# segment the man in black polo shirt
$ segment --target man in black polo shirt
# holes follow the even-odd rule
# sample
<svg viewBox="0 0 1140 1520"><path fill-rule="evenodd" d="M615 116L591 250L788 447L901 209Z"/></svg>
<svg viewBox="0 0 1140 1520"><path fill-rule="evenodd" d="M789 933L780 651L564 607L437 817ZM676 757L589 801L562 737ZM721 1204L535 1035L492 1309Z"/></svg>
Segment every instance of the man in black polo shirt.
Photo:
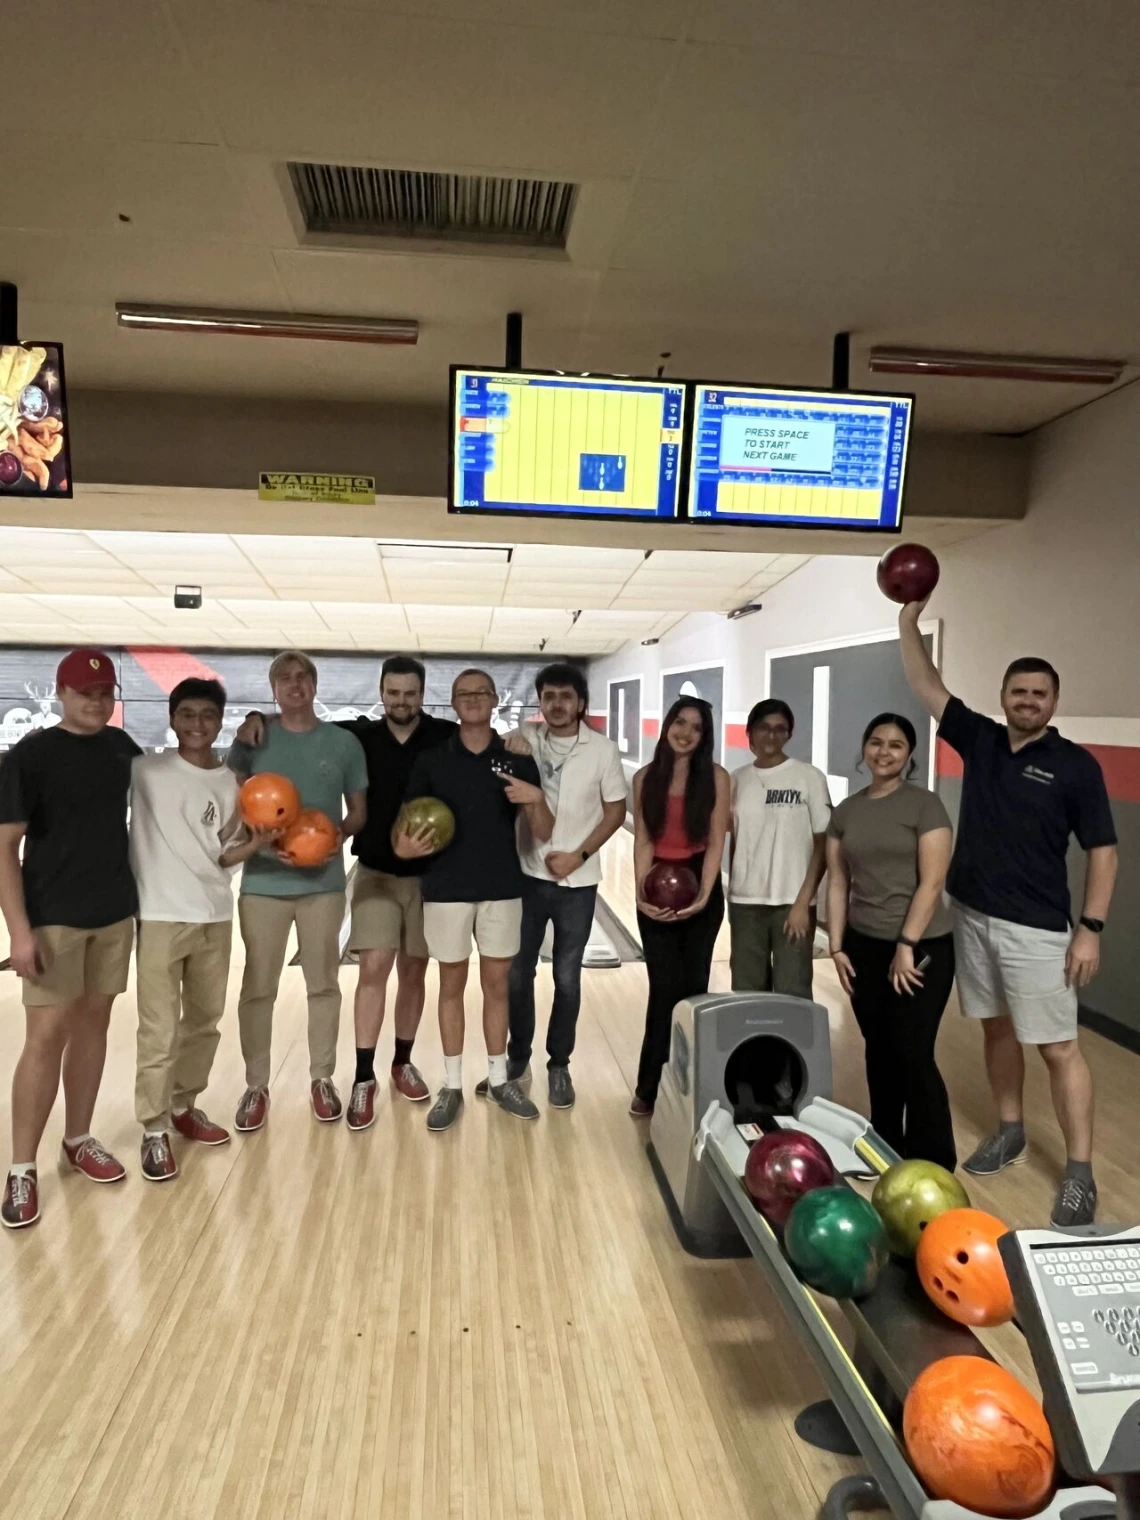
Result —
<svg viewBox="0 0 1140 1520"><path fill-rule="evenodd" d="M523 878L516 845L517 808L523 807L533 837L549 841L554 826L533 758L509 754L491 724L498 696L492 678L481 669L461 671L453 685L452 704L459 717L459 729L446 744L419 755L413 768L406 798L432 796L446 803L456 818L455 837L449 846L430 859L422 882L425 935L429 952L440 964L439 1016L446 1071L445 1084L428 1117L428 1128L436 1133L452 1126L462 1107L462 1054L464 1038L464 996L473 937L479 952L484 1034L488 1057L488 1098L507 1112L521 1118L537 1119L538 1109L507 1076L508 980L512 961L520 948ZM405 860L428 857L431 842L424 834L411 836L396 829L393 835L394 854Z"/></svg>
<svg viewBox="0 0 1140 1520"><path fill-rule="evenodd" d="M940 724L939 735L963 758L964 774L958 834L947 886L955 906L955 945L960 1003L965 1015L984 1020L987 1073L998 1110L999 1130L984 1139L963 1166L975 1175L992 1175L1024 1158L1023 1090L1025 1045L1037 1046L1048 1068L1053 1100L1067 1148L1067 1168L1052 1211L1052 1224L1062 1228L1088 1224L1095 1218L1097 1192L1092 1172L1092 1078L1078 1043L1078 993L1099 970L1099 942L1110 903L1117 866L1116 836L1103 775L1094 757L1049 726L1059 699L1059 677L1048 661L1032 658L1016 659L1007 669L1000 694L1005 726L972 711L948 692L926 650L918 626L925 603L907 605L899 616L903 663L912 689ZM1083 913L1073 933L1066 861L1071 834L1088 854Z"/></svg>
<svg viewBox="0 0 1140 1520"><path fill-rule="evenodd" d="M394 964L398 973L394 1014L395 1044L390 1077L398 1092L411 1101L426 1100L430 1091L410 1057L423 1010L428 951L424 936L421 882L426 861L400 859L393 851L391 834L417 756L443 743L456 732L456 723L423 713L425 670L419 660L395 655L382 664L379 689L385 715L381 721L359 718L341 723L363 744L368 768L367 821L351 847L359 862L353 883L350 949L358 954L359 971L354 1008L356 1048L356 1070L346 1123L353 1130L367 1129L375 1119L375 1049L384 1018L387 984Z"/></svg>
<svg viewBox="0 0 1140 1520"><path fill-rule="evenodd" d="M16 744L0 766L0 905L10 933L10 964L22 980L27 1034L13 1078L12 1113L13 1155L0 1211L4 1226L18 1229L39 1219L36 1153L62 1078L65 1098L64 1163L98 1183L113 1183L125 1177L124 1168L89 1132L104 1065L112 1001L126 988L138 898L129 863L127 809L132 760L142 752L125 731L107 726L114 715L117 683L111 658L96 649L78 649L64 657L57 671L57 698L64 714L58 726L32 732Z"/></svg>

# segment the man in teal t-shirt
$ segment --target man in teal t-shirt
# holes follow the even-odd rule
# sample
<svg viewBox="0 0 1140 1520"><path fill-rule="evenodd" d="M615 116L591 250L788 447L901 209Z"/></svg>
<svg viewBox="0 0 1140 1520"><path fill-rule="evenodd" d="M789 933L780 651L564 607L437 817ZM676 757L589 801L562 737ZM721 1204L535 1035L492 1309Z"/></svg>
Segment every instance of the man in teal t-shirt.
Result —
<svg viewBox="0 0 1140 1520"><path fill-rule="evenodd" d="M291 927L296 926L299 956L307 990L311 1093L314 1116L325 1123L341 1118L342 1105L333 1081L341 1007L339 934L344 917L346 877L340 847L321 867L297 868L269 848L250 858L244 866L239 901L239 919L246 959L238 1009L242 1052L245 1060L247 1088L236 1113L235 1128L246 1133L260 1128L267 1118L273 1011ZM359 832L366 817L367 766L363 748L354 736L314 715L318 671L310 658L296 650L277 655L268 675L280 716L260 733L260 719L238 731L228 762L241 778L270 771L288 777L299 790L302 807L322 810L341 830L342 840Z"/></svg>

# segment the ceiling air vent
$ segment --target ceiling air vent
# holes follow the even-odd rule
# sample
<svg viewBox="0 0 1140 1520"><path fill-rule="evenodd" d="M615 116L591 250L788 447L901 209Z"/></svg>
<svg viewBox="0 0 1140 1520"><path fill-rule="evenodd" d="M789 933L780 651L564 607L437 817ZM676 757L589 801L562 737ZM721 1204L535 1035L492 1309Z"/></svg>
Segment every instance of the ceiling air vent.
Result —
<svg viewBox="0 0 1140 1520"><path fill-rule="evenodd" d="M495 243L534 249L564 249L577 186L568 182L289 162L288 172L307 233L340 238L415 239L473 243Z"/></svg>

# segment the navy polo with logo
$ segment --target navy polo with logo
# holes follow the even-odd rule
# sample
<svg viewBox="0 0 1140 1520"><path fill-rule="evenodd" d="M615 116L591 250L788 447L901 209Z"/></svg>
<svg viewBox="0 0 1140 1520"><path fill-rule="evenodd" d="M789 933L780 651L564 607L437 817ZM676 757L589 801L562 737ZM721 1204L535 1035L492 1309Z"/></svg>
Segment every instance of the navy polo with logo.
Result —
<svg viewBox="0 0 1140 1520"><path fill-rule="evenodd" d="M1007 728L951 697L943 714L938 735L963 758L964 774L957 837L947 884L951 897L964 906L991 917L1049 931L1065 932L1072 923L1066 857L1071 836L1086 850L1116 844L1116 834L1104 778L1098 762L1086 749L1064 738L1052 727L1040 738L1013 752Z"/></svg>

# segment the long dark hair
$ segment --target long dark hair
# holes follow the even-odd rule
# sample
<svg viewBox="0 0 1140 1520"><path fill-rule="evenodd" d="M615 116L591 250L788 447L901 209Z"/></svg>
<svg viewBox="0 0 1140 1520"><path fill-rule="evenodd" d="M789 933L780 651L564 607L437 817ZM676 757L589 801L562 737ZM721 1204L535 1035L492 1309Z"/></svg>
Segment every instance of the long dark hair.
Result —
<svg viewBox="0 0 1140 1520"><path fill-rule="evenodd" d="M910 719L904 715L892 712L884 712L873 718L866 726L862 740L859 766L862 766L862 755L868 741L876 729L881 726L894 726L901 731L907 743L909 752L909 764L905 770L904 779L909 780L917 768L917 762L914 755L917 744L917 736L915 728Z"/></svg>
<svg viewBox="0 0 1140 1520"><path fill-rule="evenodd" d="M690 841L695 844L707 839L716 798L713 724L713 712L708 702L698 697L682 696L673 703L662 722L659 740L643 779L641 794L642 814L651 839L658 840L665 829L667 799L674 772L675 754L668 742L668 733L680 712L687 708L695 710L701 718L701 739L690 756L684 803L685 829Z"/></svg>

